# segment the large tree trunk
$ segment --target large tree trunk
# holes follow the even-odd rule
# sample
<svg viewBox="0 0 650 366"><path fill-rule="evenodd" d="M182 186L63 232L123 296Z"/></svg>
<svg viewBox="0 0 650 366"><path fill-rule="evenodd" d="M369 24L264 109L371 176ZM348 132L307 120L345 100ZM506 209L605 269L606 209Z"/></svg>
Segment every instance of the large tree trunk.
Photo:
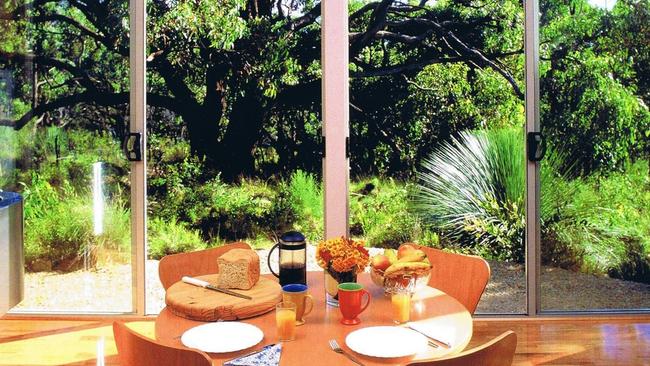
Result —
<svg viewBox="0 0 650 366"><path fill-rule="evenodd" d="M254 85L239 98L233 104L226 133L222 141L218 147L219 153L215 158L223 180L226 181L232 181L241 175L249 176L253 174L255 170L253 151L254 147L262 133L263 123L266 114L265 104L262 96L258 94Z"/></svg>
<svg viewBox="0 0 650 366"><path fill-rule="evenodd" d="M217 157L219 155L218 140L221 129L220 125L224 110L226 109L226 91L223 79L228 70L223 64L216 64L209 68L206 73L206 87L207 91L202 104L187 108L183 116L187 126L191 149L198 156L205 159L206 167L210 170L219 170L220 166Z"/></svg>
<svg viewBox="0 0 650 366"><path fill-rule="evenodd" d="M217 146L218 148L219 121L221 117L221 112L217 113L213 109L218 107L214 105L207 107L198 107L188 110L183 113L182 117L186 124L188 129L188 135L192 152L197 156L204 159L208 168L218 168L214 158L218 153Z"/></svg>

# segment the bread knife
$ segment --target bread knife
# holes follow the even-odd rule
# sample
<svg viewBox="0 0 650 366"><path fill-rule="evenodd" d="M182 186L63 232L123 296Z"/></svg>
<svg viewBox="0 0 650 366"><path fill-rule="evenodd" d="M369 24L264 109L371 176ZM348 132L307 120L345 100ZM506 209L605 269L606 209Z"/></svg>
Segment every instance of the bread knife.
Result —
<svg viewBox="0 0 650 366"><path fill-rule="evenodd" d="M243 298L248 300L252 300L252 297L229 290L220 288L209 283L209 282L187 276L182 277L183 282L200 287L216 291L233 296Z"/></svg>

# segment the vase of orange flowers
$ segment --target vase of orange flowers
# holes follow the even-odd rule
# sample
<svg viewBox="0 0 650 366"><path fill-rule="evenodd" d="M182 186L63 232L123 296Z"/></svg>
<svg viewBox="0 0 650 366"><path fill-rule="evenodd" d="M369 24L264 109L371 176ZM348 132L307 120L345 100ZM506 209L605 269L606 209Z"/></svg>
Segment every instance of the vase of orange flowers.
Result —
<svg viewBox="0 0 650 366"><path fill-rule="evenodd" d="M338 284L345 282L356 282L357 274L361 272L366 268L370 261L368 250L364 246L364 242L340 237L341 238L330 239L320 242L316 251L316 260L320 267L324 269L325 277L325 285L327 304L334 306L338 306Z"/></svg>

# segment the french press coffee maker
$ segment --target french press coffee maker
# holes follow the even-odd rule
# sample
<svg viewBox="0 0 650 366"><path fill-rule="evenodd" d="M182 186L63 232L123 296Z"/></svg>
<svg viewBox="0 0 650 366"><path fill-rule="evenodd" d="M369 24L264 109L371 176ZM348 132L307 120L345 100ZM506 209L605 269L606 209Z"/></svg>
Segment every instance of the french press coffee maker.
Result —
<svg viewBox="0 0 650 366"><path fill-rule="evenodd" d="M302 284L306 285L306 243L304 235L299 232L293 231L282 234L279 240L271 249L267 258L267 263L270 270L279 279L281 287L287 284ZM274 271L270 261L272 252L279 247L279 274Z"/></svg>

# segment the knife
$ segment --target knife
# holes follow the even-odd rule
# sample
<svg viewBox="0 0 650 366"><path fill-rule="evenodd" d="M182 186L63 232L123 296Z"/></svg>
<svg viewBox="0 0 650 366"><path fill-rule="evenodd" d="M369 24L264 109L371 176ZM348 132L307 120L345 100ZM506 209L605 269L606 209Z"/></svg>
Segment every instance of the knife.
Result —
<svg viewBox="0 0 650 366"><path fill-rule="evenodd" d="M216 291L233 296L243 298L248 300L252 300L252 297L232 291L225 289L223 289L213 285L206 281L187 276L182 277L183 282L200 287Z"/></svg>
<svg viewBox="0 0 650 366"><path fill-rule="evenodd" d="M406 327L417 332L434 341L444 346L449 349L452 348L450 344L446 342L444 342L429 335L424 332L413 327L409 324L407 324Z"/></svg>

